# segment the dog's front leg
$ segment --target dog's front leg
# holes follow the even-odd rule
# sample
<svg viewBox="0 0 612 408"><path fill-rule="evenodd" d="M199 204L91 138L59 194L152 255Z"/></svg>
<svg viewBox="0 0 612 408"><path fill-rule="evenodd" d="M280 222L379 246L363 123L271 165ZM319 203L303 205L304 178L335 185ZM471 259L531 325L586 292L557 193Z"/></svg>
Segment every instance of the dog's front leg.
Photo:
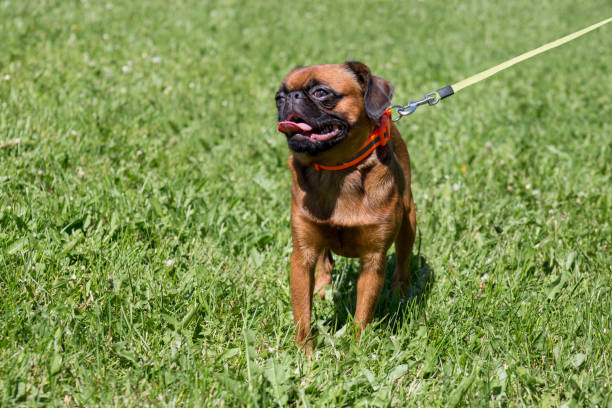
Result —
<svg viewBox="0 0 612 408"><path fill-rule="evenodd" d="M355 315L355 320L358 325L357 339L363 329L373 318L374 312L383 286L385 269L386 265L385 252L369 254L361 257L361 269L357 284L357 301Z"/></svg>
<svg viewBox="0 0 612 408"><path fill-rule="evenodd" d="M295 325L296 329L296 343L308 354L312 353L313 346L310 323L314 283L314 273L318 255L316 251L297 247L299 248L294 247L291 257L291 274L290 279L291 299Z"/></svg>

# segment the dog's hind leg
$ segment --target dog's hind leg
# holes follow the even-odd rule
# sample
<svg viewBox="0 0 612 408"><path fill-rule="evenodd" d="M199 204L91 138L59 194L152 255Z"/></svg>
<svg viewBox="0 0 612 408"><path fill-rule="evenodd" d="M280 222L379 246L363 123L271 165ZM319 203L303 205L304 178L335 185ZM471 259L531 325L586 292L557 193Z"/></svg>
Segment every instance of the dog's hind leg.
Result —
<svg viewBox="0 0 612 408"><path fill-rule="evenodd" d="M316 271L316 276L315 280L314 291L315 296L322 300L323 300L325 296L325 292L327 285L330 285L332 281L332 277L331 273L334 265L334 260L330 250L326 249L319 257L317 262Z"/></svg>
<svg viewBox="0 0 612 408"><path fill-rule="evenodd" d="M395 240L396 261L396 265L393 277L393 282L392 286L393 294L401 297L406 295L410 284L411 275L410 270L410 258L416 234L416 210L412 197L409 202L405 207L402 223Z"/></svg>

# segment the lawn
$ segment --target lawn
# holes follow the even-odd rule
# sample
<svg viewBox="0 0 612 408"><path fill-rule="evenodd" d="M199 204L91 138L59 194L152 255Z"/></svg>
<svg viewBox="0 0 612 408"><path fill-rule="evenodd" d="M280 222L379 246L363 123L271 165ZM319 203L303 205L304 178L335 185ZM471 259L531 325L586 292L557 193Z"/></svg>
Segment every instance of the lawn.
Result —
<svg viewBox="0 0 612 408"><path fill-rule="evenodd" d="M543 406L612 406L612 24L502 73L398 122L413 160L413 183L419 228L409 297L404 302L392 301L389 288L395 253L389 252L388 275L374 322L355 344L352 323L358 262L337 257L333 289L314 307L315 353L311 360L296 349L289 294L289 256L291 252L288 153L284 137L276 131L274 94L284 74L297 65L360 59L396 86L394 102L402 104L612 15L610 1L485 1L357 2L189 1L1 0L0 11L0 406Z"/></svg>

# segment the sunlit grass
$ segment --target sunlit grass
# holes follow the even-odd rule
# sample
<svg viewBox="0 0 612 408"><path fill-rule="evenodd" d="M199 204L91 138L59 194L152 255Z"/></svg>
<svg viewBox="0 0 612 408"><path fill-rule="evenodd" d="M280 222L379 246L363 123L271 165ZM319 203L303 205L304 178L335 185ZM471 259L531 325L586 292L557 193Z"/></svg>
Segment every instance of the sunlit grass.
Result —
<svg viewBox="0 0 612 408"><path fill-rule="evenodd" d="M394 102L404 103L612 15L610 2L596 1L586 6L573 2L367 2L197 2L1 1L0 10L0 405L136 406L443 406L608 406L611 402L611 339L612 135L610 26L491 78L398 123L411 152L422 256L414 261L414 283L408 303L392 302L387 281L374 323L356 345L351 338L358 262L338 257L334 274L335 292L315 305L316 357L308 361L295 347L288 285L290 244L288 152L283 137L275 131L274 93L283 75L296 65L359 59L396 86Z"/></svg>

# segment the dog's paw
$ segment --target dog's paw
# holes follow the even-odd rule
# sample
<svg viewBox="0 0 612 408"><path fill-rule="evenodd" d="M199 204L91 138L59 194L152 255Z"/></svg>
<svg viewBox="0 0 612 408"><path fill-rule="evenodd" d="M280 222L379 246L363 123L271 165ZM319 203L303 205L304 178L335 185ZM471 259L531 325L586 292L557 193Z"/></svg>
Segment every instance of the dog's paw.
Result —
<svg viewBox="0 0 612 408"><path fill-rule="evenodd" d="M409 293L410 282L403 282L394 280L392 284L392 293L394 298L398 298L403 299L407 297Z"/></svg>
<svg viewBox="0 0 612 408"><path fill-rule="evenodd" d="M322 301L323 300L330 297L331 294L333 294L332 287L332 285L326 283L321 286L315 286L314 292L313 294L314 298Z"/></svg>

